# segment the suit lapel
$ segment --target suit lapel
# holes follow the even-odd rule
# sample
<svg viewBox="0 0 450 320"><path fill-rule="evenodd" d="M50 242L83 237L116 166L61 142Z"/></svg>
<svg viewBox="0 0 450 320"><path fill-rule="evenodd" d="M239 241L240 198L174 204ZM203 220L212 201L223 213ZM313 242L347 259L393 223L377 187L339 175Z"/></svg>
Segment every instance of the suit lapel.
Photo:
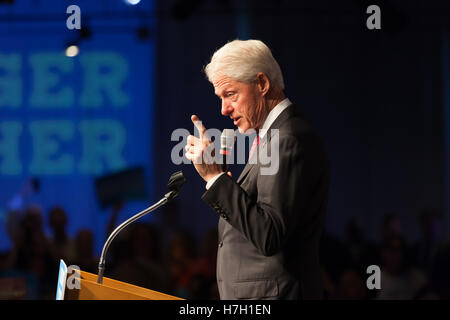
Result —
<svg viewBox="0 0 450 320"><path fill-rule="evenodd" d="M247 162L247 163L240 175L237 181L238 184L240 184L245 177L246 177L248 173L255 164L251 164Z"/></svg>
<svg viewBox="0 0 450 320"><path fill-rule="evenodd" d="M269 144L274 133L270 129L279 129L282 123L285 121L295 113L295 108L292 104L286 108L275 120L269 128L264 138L260 140L261 149L265 148ZM252 168L260 165L257 163L251 163L250 164L248 160L247 163L240 175L237 181L238 185L242 182L249 173ZM254 152L253 158L257 156L257 152Z"/></svg>

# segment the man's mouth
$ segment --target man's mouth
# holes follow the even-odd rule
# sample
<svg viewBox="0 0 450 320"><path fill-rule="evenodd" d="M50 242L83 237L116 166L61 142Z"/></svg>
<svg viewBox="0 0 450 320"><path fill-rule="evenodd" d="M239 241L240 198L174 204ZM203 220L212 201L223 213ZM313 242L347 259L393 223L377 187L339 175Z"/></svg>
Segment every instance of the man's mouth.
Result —
<svg viewBox="0 0 450 320"><path fill-rule="evenodd" d="M236 125L237 126L241 118L242 117L236 117L238 118L234 118L234 125Z"/></svg>

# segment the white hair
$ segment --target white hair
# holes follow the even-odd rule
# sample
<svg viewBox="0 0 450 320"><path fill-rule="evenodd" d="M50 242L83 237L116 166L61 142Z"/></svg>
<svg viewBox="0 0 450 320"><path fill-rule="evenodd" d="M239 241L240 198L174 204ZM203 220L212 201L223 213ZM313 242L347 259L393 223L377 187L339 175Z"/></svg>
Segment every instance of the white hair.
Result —
<svg viewBox="0 0 450 320"><path fill-rule="evenodd" d="M206 66L204 70L208 79L211 83L219 77L227 76L239 82L250 83L256 79L256 75L260 72L264 73L268 78L273 86L282 90L284 89L284 82L281 70L277 62L273 57L269 48L261 40L234 40L226 44L215 52L212 57L210 63Z"/></svg>

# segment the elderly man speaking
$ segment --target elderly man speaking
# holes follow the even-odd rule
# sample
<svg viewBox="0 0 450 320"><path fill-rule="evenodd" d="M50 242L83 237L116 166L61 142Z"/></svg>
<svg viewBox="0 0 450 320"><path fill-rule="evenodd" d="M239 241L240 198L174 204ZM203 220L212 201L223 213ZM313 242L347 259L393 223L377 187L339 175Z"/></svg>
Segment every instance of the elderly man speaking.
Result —
<svg viewBox="0 0 450 320"><path fill-rule="evenodd" d="M205 72L222 104L221 115L230 117L241 133L257 132L248 162L236 182L229 174L223 172L220 164L210 161L202 161L211 142L205 135L206 129L195 114L190 118L199 129L200 137L189 136L185 149L187 158L192 161L198 173L206 182L206 191L202 197L219 215L219 243L217 259L217 282L221 299L321 299L323 290L319 257L319 243L326 213L329 183L329 166L327 156L320 138L291 102L285 95L283 75L269 48L259 40L234 41L228 43L214 53L210 62L205 68ZM258 153L262 149L271 147L271 154L277 153L279 163L276 171L268 174L262 174ZM270 141L277 139L276 149Z"/></svg>

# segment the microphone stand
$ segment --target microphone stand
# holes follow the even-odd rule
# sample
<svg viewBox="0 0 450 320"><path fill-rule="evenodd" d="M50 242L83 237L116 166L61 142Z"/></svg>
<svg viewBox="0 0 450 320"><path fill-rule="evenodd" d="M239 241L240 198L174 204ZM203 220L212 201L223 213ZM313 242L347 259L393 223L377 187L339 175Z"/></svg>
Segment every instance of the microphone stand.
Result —
<svg viewBox="0 0 450 320"><path fill-rule="evenodd" d="M149 213L155 210L170 201L178 195L178 191L173 190L165 194L163 198L153 205L147 208L135 215L125 221L116 228L110 235L104 245L99 262L98 268L98 272L97 283L102 284L103 282L103 276L105 265L106 253L111 243L116 236L121 231L130 224Z"/></svg>

